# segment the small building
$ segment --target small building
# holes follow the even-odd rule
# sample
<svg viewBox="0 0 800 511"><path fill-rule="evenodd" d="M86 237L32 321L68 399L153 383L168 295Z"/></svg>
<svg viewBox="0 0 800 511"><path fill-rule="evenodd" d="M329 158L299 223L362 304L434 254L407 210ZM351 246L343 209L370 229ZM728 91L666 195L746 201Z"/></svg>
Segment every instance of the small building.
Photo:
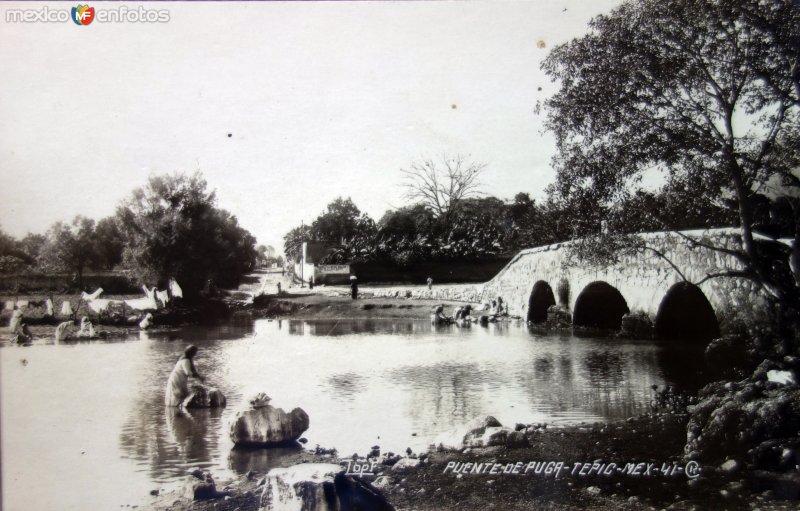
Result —
<svg viewBox="0 0 800 511"><path fill-rule="evenodd" d="M303 242L301 251L298 258L294 264L294 272L296 277L302 280L303 283L308 283L313 276L315 284L345 284L349 282L350 268L350 264L322 264L321 261L335 249L326 243L312 242Z"/></svg>

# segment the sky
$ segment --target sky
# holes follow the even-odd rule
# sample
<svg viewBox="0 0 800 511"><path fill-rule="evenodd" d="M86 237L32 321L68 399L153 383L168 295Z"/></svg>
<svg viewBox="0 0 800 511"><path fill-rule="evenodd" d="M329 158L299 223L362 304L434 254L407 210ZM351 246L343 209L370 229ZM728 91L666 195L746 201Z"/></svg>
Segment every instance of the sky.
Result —
<svg viewBox="0 0 800 511"><path fill-rule="evenodd" d="M83 27L71 22L9 23L8 9L70 9L71 3L0 2L0 228L16 237L43 232L54 222L82 215L97 219L113 214L118 204L153 174L201 171L216 193L219 206L232 212L262 243L282 248L282 235L302 221L309 223L337 196L349 197L377 221L386 210L406 205L401 169L420 159L456 155L487 165L481 179L483 193L509 199L521 191L538 198L555 176L549 164L555 150L553 138L542 130L543 116L534 114L535 105L557 89L538 67L552 47L583 34L591 17L609 11L619 0L539 0L524 2L254 2L142 3L144 9L167 9L170 21L159 23L92 23ZM119 9L121 4L93 2L97 11Z"/></svg>

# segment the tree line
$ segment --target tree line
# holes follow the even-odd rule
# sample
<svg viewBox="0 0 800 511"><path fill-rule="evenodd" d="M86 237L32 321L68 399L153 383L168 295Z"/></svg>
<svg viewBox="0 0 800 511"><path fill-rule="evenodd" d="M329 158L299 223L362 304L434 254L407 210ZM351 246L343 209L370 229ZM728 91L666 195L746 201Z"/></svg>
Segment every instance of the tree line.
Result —
<svg viewBox="0 0 800 511"><path fill-rule="evenodd" d="M188 296L196 295L209 281L218 286L236 286L242 275L254 267L258 254L254 237L238 224L237 218L229 212L216 206L216 198L200 173L189 175L178 173L151 177L144 186L135 190L119 204L114 215L98 221L79 215L70 222L57 221L43 234L30 234L17 240L0 230L0 273L21 273L34 271L71 274L77 287L83 289L83 275L90 270L125 270L134 281L151 286L165 287L170 278L175 278Z"/></svg>
<svg viewBox="0 0 800 511"><path fill-rule="evenodd" d="M725 203L706 201L695 190L678 183L668 185L656 190L640 190L614 204L603 204L588 195L561 195L556 183L546 188L543 199L535 200L526 192L517 193L510 201L483 194L478 179L486 165L444 156L440 159L412 163L410 170L401 170L406 179L408 205L388 211L377 221L361 211L351 198L340 197L331 202L311 223L293 228L284 236L284 251L289 259L297 259L302 241L323 243L329 250L323 262L334 263L389 262L404 267L423 261L444 260L474 260L509 257L521 249L551 244L599 233L602 225L618 234L666 230L716 227L736 225L736 217ZM765 227L770 224L770 204L766 200L757 215Z"/></svg>

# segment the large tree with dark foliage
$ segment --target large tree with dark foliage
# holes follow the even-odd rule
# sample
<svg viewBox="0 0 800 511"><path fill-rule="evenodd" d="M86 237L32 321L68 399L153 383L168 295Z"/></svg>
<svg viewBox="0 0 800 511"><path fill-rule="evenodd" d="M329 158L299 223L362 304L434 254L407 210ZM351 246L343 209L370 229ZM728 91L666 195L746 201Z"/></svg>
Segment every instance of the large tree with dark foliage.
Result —
<svg viewBox="0 0 800 511"><path fill-rule="evenodd" d="M232 286L237 284L240 277L254 265L256 256L254 237L239 225L235 216L216 207L215 193L207 189L207 184L200 173L189 176L182 174L164 175L151 177L145 186L136 190L118 209L117 216L119 227L125 240L124 263L140 280L148 285L164 286L170 277L176 278L188 297L196 295L209 280L220 286Z"/></svg>
<svg viewBox="0 0 800 511"><path fill-rule="evenodd" d="M544 105L548 128L556 137L558 152L554 160L558 175L554 188L560 197L590 203L595 211L606 211L617 203L631 200L645 173L662 173L669 185L693 195L689 206L727 208L741 231L741 248L710 246L740 260L741 269L722 274L750 279L767 292L794 323L798 323L800 279L800 178L800 13L790 0L628 0L607 15L594 17L586 35L555 48L541 66L561 87ZM782 229L764 229L767 233L780 231L794 239L787 244L758 237L756 228L770 217L758 212L782 203L776 223L782 224ZM600 215L581 234L599 231Z"/></svg>

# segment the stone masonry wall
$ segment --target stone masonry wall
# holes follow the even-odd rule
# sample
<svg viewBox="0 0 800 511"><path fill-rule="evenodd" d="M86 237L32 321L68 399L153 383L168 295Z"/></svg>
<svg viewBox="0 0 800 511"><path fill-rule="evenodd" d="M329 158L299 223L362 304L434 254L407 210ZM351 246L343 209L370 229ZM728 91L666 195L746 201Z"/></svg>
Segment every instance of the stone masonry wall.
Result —
<svg viewBox="0 0 800 511"><path fill-rule="evenodd" d="M544 280L550 285L555 294L560 281L564 279L569 283L570 293L569 304L572 309L578 296L589 282L602 280L617 288L626 300L631 311L641 310L654 315L667 291L672 285L684 279L662 258L651 251L625 257L617 264L603 268L566 265L567 243L523 250L493 279L484 285L477 301L484 302L502 296L512 314L527 317L528 303L533 286L538 280ZM642 233L647 245L660 251L675 264L690 282L697 283L710 274L739 267L739 262L726 254L696 245L676 233ZM762 298L749 281L736 278L716 278L705 281L700 287L717 313L729 307L750 307ZM738 248L738 231L733 229L715 229L710 230L684 231L685 235L711 245Z"/></svg>

